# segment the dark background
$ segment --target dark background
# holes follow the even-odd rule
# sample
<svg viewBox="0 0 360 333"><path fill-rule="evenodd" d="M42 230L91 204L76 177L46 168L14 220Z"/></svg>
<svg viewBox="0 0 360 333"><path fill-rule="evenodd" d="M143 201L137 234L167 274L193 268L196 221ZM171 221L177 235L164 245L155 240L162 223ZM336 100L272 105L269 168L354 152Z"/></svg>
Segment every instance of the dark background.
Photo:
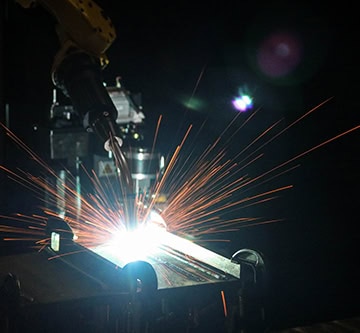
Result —
<svg viewBox="0 0 360 333"><path fill-rule="evenodd" d="M255 106L261 110L232 141L228 148L230 156L241 150L269 125L282 118L287 125L321 102L332 98L316 112L303 120L268 145L261 163L254 164L248 173L253 176L303 152L359 124L359 43L356 10L347 4L314 4L309 1L282 2L236 1L210 1L205 3L184 1L138 3L134 2L98 1L114 22L118 37L107 53L110 63L104 71L104 81L114 86L116 76L121 76L124 86L133 93L141 93L150 145L158 117L164 115L157 148L165 154L172 152L190 122L197 128L206 120L206 125L195 141L190 141L190 146L204 147L219 136L236 114L230 100L243 88L254 94ZM214 249L230 255L240 248L251 248L263 253L268 271L269 283L269 318L273 325L287 325L359 315L358 233L359 213L359 131L355 131L296 160L292 165L301 164L299 168L273 181L270 187L293 184L294 188L275 201L250 208L239 213L284 220L283 222L253 226L223 236L232 240L230 244L214 245ZM4 1L2 31L2 122L6 103L10 111L10 128L29 144L34 146L34 127L46 127L52 100L51 64L58 47L53 18L42 8L26 10L11 1ZM2 179L2 209L8 213L21 209L30 209L37 204L15 185ZM257 61L264 41L271 36L284 32L292 38L272 45L266 54L272 69L289 69L283 75L267 74ZM2 144L2 162L32 168L25 157ZM284 55L287 46L295 57Z"/></svg>

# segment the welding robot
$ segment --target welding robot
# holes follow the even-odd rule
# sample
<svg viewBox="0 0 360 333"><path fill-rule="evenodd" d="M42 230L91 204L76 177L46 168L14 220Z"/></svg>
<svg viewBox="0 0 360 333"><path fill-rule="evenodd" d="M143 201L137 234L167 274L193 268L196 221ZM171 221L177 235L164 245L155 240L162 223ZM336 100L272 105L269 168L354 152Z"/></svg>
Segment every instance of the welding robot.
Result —
<svg viewBox="0 0 360 333"><path fill-rule="evenodd" d="M25 321L42 327L35 319L41 317L50 325L65 325L66 321L62 320L60 309L67 313L78 326L86 316L98 329L90 332L127 332L131 333L150 332L214 332L261 332L264 320L263 303L258 301L253 317L247 315L248 308L244 300L252 293L261 294L265 269L262 255L248 248L238 251L229 259L172 234L167 234L161 246L163 251L151 259L151 263L139 261L122 266L102 258L108 248L104 247L95 253L82 249L74 243L72 231L61 219L49 220L47 227L48 236L55 238L46 250L66 266L61 266L62 283L54 288L59 278L52 275L44 285L52 287L45 293L39 286L39 297L49 310L52 300L54 313L41 314L31 307ZM116 121L118 112L102 79L102 71L109 62L105 53L116 38L116 33L110 19L94 1L70 0L14 0L26 9L40 4L55 17L58 23L56 28L61 46L55 57L52 69L52 79L55 86L68 96L82 120L85 130L96 134L106 150L112 152L116 166L120 171L121 182L127 200L125 207L128 220L134 219L134 206L135 194L132 176L128 161L122 147L122 141ZM41 259L41 254L31 255L0 262L0 267L11 268L0 288L0 299L11 312L6 321L14 315L8 304L14 300L13 295L20 295L20 284L17 278L16 264L19 272L31 261L38 261L42 271L54 272L54 263ZM73 297L72 292L80 299L97 299L100 305L95 313L100 316L96 322L89 312L89 303L82 307L76 302L71 306L66 297ZM36 269L29 279L41 279ZM75 327L67 327L67 332L81 332ZM114 294L126 300L120 304L117 298L113 301ZM63 330L51 326L51 332L63 332ZM64 246L60 247L55 236L59 236ZM65 282L69 277L71 284ZM89 325L84 330L89 332ZM164 271L171 275L165 276ZM29 299L26 304L33 302Z"/></svg>
<svg viewBox="0 0 360 333"><path fill-rule="evenodd" d="M95 134L100 141L106 151L111 152L121 181L125 213L130 225L135 219L134 209L136 197L131 173L127 159L122 149L123 142L117 122L118 116L118 111L111 97L112 90L105 87L103 80L102 72L109 62L106 52L112 44L116 38L116 32L110 18L106 14L102 8L92 1L72 0L14 0L25 9L29 9L41 6L55 17L57 22L56 29L60 44L60 48L55 56L51 72L52 80L56 88L60 89L64 95L70 99L73 106L80 117L84 128L86 132ZM152 290L157 288L156 275L152 268L144 263L136 263L136 267L128 266L122 275L121 283L127 285L126 289L138 288L132 284L138 280L139 276L134 276L145 270ZM72 230L60 216L59 218L49 218L46 231L50 238L52 231L56 230L61 236L63 245L72 242L73 237ZM140 114L136 114L130 119L125 121L137 123L144 117ZM12 281L15 277L10 273L4 281Z"/></svg>
<svg viewBox="0 0 360 333"><path fill-rule="evenodd" d="M65 96L69 97L74 107L82 120L85 130L96 134L103 144L105 149L112 152L116 166L120 170L121 184L125 193L124 198L129 201L125 206L126 211L129 221L135 220L132 210L134 206L132 202L135 198L132 178L128 163L122 148L122 141L118 132L118 126L116 122L118 112L103 82L102 75L102 70L108 65L109 61L105 53L112 44L116 37L115 30L110 19L100 7L92 1L70 0L16 0L23 8L29 8L40 5L52 14L58 22L56 29L61 46L55 57L52 68L52 80L55 86L61 90Z"/></svg>

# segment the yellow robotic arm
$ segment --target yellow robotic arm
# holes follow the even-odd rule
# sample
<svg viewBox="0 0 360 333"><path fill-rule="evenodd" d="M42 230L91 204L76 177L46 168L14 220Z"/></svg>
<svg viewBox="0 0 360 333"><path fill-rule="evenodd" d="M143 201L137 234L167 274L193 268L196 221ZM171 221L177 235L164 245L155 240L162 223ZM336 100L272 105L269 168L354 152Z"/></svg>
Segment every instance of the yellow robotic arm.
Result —
<svg viewBox="0 0 360 333"><path fill-rule="evenodd" d="M100 7L95 2L87 0L86 1L80 0L16 0L23 8L31 8L37 5L41 5L55 17L58 22L57 32L62 46L61 54L66 54L66 50L72 46L76 47L100 60L102 67L108 63L105 53L112 44L116 38L116 32L110 19Z"/></svg>
<svg viewBox="0 0 360 333"><path fill-rule="evenodd" d="M55 58L52 70L52 78L55 85L63 91L71 100L74 107L82 118L84 127L87 131L94 132L100 137L104 144L108 144L113 152L118 167L121 171L122 183L127 185L127 192L133 192L132 178L126 159L120 148L119 140L116 140L117 128L116 122L117 116L117 110L103 82L102 75L102 70L108 63L105 53L117 36L111 21L97 4L90 0L14 0L26 9L37 5L41 5L57 19L57 32L61 46Z"/></svg>
<svg viewBox="0 0 360 333"><path fill-rule="evenodd" d="M96 131L105 142L109 139L109 133L115 135L115 122L117 115L117 110L103 84L101 72L108 62L105 52L111 45L116 37L115 31L111 21L97 4L90 0L14 0L25 8L30 8L40 4L55 17L58 23L56 28L61 47L55 57L52 70L52 78L55 85L63 91L72 101L73 105L83 119L84 127L89 131Z"/></svg>

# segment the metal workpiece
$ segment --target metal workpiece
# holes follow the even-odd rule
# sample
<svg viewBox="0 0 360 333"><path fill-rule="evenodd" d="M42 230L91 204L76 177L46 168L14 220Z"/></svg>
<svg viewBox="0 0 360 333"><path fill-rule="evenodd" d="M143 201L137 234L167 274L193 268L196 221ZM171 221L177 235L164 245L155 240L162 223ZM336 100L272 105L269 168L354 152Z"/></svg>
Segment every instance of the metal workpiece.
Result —
<svg viewBox="0 0 360 333"><path fill-rule="evenodd" d="M72 230L63 225L61 219L51 222L47 231L53 241L41 251L2 257L0 261L0 271L9 273L15 280L4 277L0 298L7 311L15 311L11 316L6 316L6 321L17 317L17 327L21 329L29 325L38 329L47 329L53 332L79 332L79 328L97 332L125 332L187 332L190 328L195 332L212 332L235 333L243 325L247 323L245 315L249 316L260 311L257 303L253 303L242 282L254 279L250 271L241 269L243 265L176 235L170 233L164 229L160 231L158 241L152 248L144 246L136 256L130 257L131 247L126 251L121 251L121 243L116 247L109 243L90 249L76 243ZM13 292L7 291L10 284L19 287ZM83 323L84 318L88 318L88 324ZM15 301L17 310L12 305Z"/></svg>

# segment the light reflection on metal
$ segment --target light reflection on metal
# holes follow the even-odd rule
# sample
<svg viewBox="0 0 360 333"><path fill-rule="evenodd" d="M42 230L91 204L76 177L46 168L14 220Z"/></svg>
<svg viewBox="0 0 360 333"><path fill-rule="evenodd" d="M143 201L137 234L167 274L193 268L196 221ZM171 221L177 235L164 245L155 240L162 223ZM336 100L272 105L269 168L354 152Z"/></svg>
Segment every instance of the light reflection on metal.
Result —
<svg viewBox="0 0 360 333"><path fill-rule="evenodd" d="M189 285L197 279L196 283L206 283L210 280L215 281L222 281L232 278L240 279L240 265L231 261L231 260L192 242L169 232L165 228L151 224L129 232L122 231L114 235L115 236L111 241L90 250L111 262L121 268L130 262L141 260L145 261L152 265L159 279L158 283L159 289L179 287ZM171 281L171 285L169 285L164 277L164 267L174 270L178 273L182 270L189 273L181 278L178 276ZM208 280L203 278L203 276L208 276ZM199 276L196 276L196 272L199 272Z"/></svg>

